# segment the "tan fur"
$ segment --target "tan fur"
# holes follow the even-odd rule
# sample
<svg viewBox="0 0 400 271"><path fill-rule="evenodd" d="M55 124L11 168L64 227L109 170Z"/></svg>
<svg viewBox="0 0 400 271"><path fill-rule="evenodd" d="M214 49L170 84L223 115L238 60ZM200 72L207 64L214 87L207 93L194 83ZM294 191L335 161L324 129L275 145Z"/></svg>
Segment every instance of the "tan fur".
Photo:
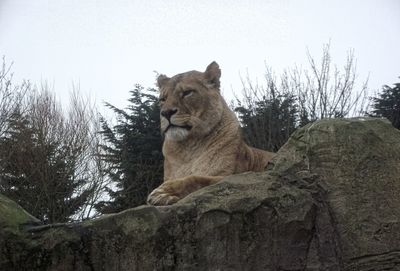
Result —
<svg viewBox="0 0 400 271"><path fill-rule="evenodd" d="M219 87L219 81L221 73L217 63L213 62L207 68L205 72L191 71L169 78L161 74L157 80L160 91L161 130L165 137L163 146L164 162L164 183L154 190L148 197L148 203L155 205L168 205L174 203L189 194L203 187L220 181L224 176L247 171L263 171L275 154L247 146L241 138L239 122L220 94ZM177 125L171 128L170 124Z"/></svg>

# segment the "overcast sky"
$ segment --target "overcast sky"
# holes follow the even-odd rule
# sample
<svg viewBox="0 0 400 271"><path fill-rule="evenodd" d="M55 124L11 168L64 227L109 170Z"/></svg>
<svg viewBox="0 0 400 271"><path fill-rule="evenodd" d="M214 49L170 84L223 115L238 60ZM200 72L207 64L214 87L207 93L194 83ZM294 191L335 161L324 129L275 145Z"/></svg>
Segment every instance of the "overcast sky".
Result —
<svg viewBox="0 0 400 271"><path fill-rule="evenodd" d="M340 66L344 64L348 50L353 48L357 61L359 80L363 80L369 75L369 88L377 90L383 85L398 82L400 74L400 0L271 0L267 1L217 0L190 1L176 0L112 0L0 0L0 55L5 55L8 62L12 61L15 83L25 78L37 83L44 79L52 84L58 96L65 100L73 83L79 84L82 92L90 94L99 103L106 101L118 106L124 106L135 83L139 83L146 87L154 87L155 71L171 75L189 70L203 70L211 61L216 60L222 69L222 88L225 95L232 98L231 91L240 92L240 74L248 74L261 82L266 63L278 72L283 68L298 65L307 66L306 48L315 58L320 59L323 44L330 41L333 62Z"/></svg>

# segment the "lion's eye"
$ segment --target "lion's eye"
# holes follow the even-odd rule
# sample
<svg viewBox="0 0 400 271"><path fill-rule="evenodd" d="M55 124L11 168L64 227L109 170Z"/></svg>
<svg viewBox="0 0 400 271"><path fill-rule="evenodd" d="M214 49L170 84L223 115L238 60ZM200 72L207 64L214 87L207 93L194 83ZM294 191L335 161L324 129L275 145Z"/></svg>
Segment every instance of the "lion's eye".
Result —
<svg viewBox="0 0 400 271"><path fill-rule="evenodd" d="M189 89L182 92L182 97L186 97L191 95L192 93L193 95L193 90L191 89Z"/></svg>
<svg viewBox="0 0 400 271"><path fill-rule="evenodd" d="M160 97L159 100L159 102L165 102L166 101L166 97Z"/></svg>

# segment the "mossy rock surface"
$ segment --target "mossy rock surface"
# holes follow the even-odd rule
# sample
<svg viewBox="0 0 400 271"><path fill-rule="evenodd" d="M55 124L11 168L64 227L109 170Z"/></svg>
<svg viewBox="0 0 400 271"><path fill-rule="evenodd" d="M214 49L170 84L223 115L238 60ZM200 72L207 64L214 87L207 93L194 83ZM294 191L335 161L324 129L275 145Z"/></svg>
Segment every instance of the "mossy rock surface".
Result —
<svg viewBox="0 0 400 271"><path fill-rule="evenodd" d="M245 173L228 177L219 183L195 192L173 206L163 207L142 206L82 223L63 225L24 227L19 225L35 220L23 211L14 216L11 211L6 211L0 223L0 270L336 270L400 270L400 131L395 129L385 120L364 118L359 119L321 120L296 131L281 149L269 169L261 173ZM4 231L5 227L17 229L19 234ZM15 209L12 201L6 205Z"/></svg>
<svg viewBox="0 0 400 271"><path fill-rule="evenodd" d="M24 226L40 224L40 221L26 212L23 208L13 201L5 196L0 194L0 230L8 230L12 231L16 233L19 232L20 228Z"/></svg>

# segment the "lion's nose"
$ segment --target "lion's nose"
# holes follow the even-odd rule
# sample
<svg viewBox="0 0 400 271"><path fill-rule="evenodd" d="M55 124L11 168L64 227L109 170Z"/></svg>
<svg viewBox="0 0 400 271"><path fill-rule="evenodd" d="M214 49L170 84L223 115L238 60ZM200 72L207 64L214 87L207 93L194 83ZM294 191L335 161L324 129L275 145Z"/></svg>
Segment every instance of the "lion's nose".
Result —
<svg viewBox="0 0 400 271"><path fill-rule="evenodd" d="M177 109L173 108L175 109L171 109L163 110L161 111L161 115L167 119L168 120L170 120L171 116L175 114L177 111Z"/></svg>

